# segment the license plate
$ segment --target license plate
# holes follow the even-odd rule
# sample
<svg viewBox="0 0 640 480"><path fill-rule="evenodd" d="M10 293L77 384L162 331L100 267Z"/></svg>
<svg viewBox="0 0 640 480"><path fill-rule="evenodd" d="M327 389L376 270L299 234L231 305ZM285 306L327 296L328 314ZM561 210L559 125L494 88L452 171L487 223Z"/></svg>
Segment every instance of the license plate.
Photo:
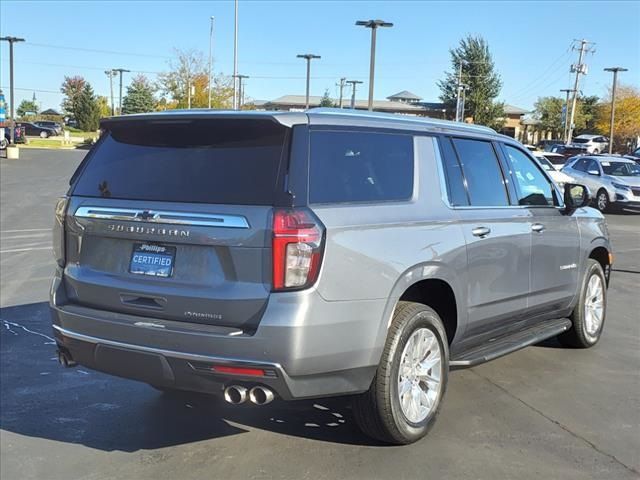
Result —
<svg viewBox="0 0 640 480"><path fill-rule="evenodd" d="M168 277L172 275L175 257L176 247L142 243L134 245L130 266L130 273L159 277Z"/></svg>

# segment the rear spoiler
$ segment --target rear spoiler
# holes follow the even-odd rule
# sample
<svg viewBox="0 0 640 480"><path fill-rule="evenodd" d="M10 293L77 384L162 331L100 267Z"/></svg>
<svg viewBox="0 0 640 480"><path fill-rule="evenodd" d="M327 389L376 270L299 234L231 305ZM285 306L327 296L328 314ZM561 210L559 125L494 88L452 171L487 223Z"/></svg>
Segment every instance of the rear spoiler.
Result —
<svg viewBox="0 0 640 480"><path fill-rule="evenodd" d="M169 110L161 112L154 112L108 117L101 120L100 127L103 130L107 130L114 126L129 123L145 122L178 123L196 120L237 119L258 120L270 120L286 127L290 127L301 124L308 124L308 118L306 114L302 112L232 111L224 110L193 109L189 110Z"/></svg>

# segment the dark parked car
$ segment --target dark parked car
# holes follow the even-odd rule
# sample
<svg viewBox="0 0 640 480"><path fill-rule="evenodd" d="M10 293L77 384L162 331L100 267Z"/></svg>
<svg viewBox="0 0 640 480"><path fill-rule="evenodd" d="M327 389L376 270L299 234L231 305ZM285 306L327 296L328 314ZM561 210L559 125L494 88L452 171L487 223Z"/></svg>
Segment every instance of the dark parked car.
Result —
<svg viewBox="0 0 640 480"><path fill-rule="evenodd" d="M56 132L56 135L61 135L63 131L63 126L59 123L52 121L37 121L33 123L40 127L42 127L52 129Z"/></svg>
<svg viewBox="0 0 640 480"><path fill-rule="evenodd" d="M23 127L25 132L25 136L38 136L42 138L46 138L57 135L56 131L54 129L37 125L38 124L27 122L22 122L16 125Z"/></svg>
<svg viewBox="0 0 640 480"><path fill-rule="evenodd" d="M550 153L558 153L562 155L567 159L573 156L580 155L585 155L589 153L588 148L584 146L570 145L569 146L565 145L555 145L551 147Z"/></svg>
<svg viewBox="0 0 640 480"><path fill-rule="evenodd" d="M536 146L539 150L544 150L542 151L550 152L552 147L556 145L563 145L565 142L562 140L540 140Z"/></svg>

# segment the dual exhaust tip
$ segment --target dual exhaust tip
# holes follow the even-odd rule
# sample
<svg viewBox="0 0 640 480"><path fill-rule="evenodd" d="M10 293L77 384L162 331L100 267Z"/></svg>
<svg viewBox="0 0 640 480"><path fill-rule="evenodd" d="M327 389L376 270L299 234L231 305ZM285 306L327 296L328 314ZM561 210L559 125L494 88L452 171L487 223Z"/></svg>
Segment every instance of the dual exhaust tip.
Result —
<svg viewBox="0 0 640 480"><path fill-rule="evenodd" d="M265 405L272 402L275 397L273 391L268 388L261 386L256 386L250 389L250 390L245 387L236 385L225 387L224 394L224 400L231 404L236 405L244 403L248 400L255 405Z"/></svg>

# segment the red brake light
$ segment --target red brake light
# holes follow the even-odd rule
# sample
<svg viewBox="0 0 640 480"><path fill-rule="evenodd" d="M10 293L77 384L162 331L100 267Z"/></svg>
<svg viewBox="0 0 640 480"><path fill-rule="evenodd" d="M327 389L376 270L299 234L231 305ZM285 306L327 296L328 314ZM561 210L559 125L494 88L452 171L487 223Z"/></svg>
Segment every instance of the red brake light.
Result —
<svg viewBox="0 0 640 480"><path fill-rule="evenodd" d="M293 289L305 288L315 283L319 273L322 256L323 244L323 226L313 215L310 211L305 209L285 210L278 210L274 211L273 230L273 290Z"/></svg>
<svg viewBox="0 0 640 480"><path fill-rule="evenodd" d="M265 371L262 369L246 367L219 366L218 366L212 366L211 370L216 373L230 374L233 375L258 376L265 376Z"/></svg>

